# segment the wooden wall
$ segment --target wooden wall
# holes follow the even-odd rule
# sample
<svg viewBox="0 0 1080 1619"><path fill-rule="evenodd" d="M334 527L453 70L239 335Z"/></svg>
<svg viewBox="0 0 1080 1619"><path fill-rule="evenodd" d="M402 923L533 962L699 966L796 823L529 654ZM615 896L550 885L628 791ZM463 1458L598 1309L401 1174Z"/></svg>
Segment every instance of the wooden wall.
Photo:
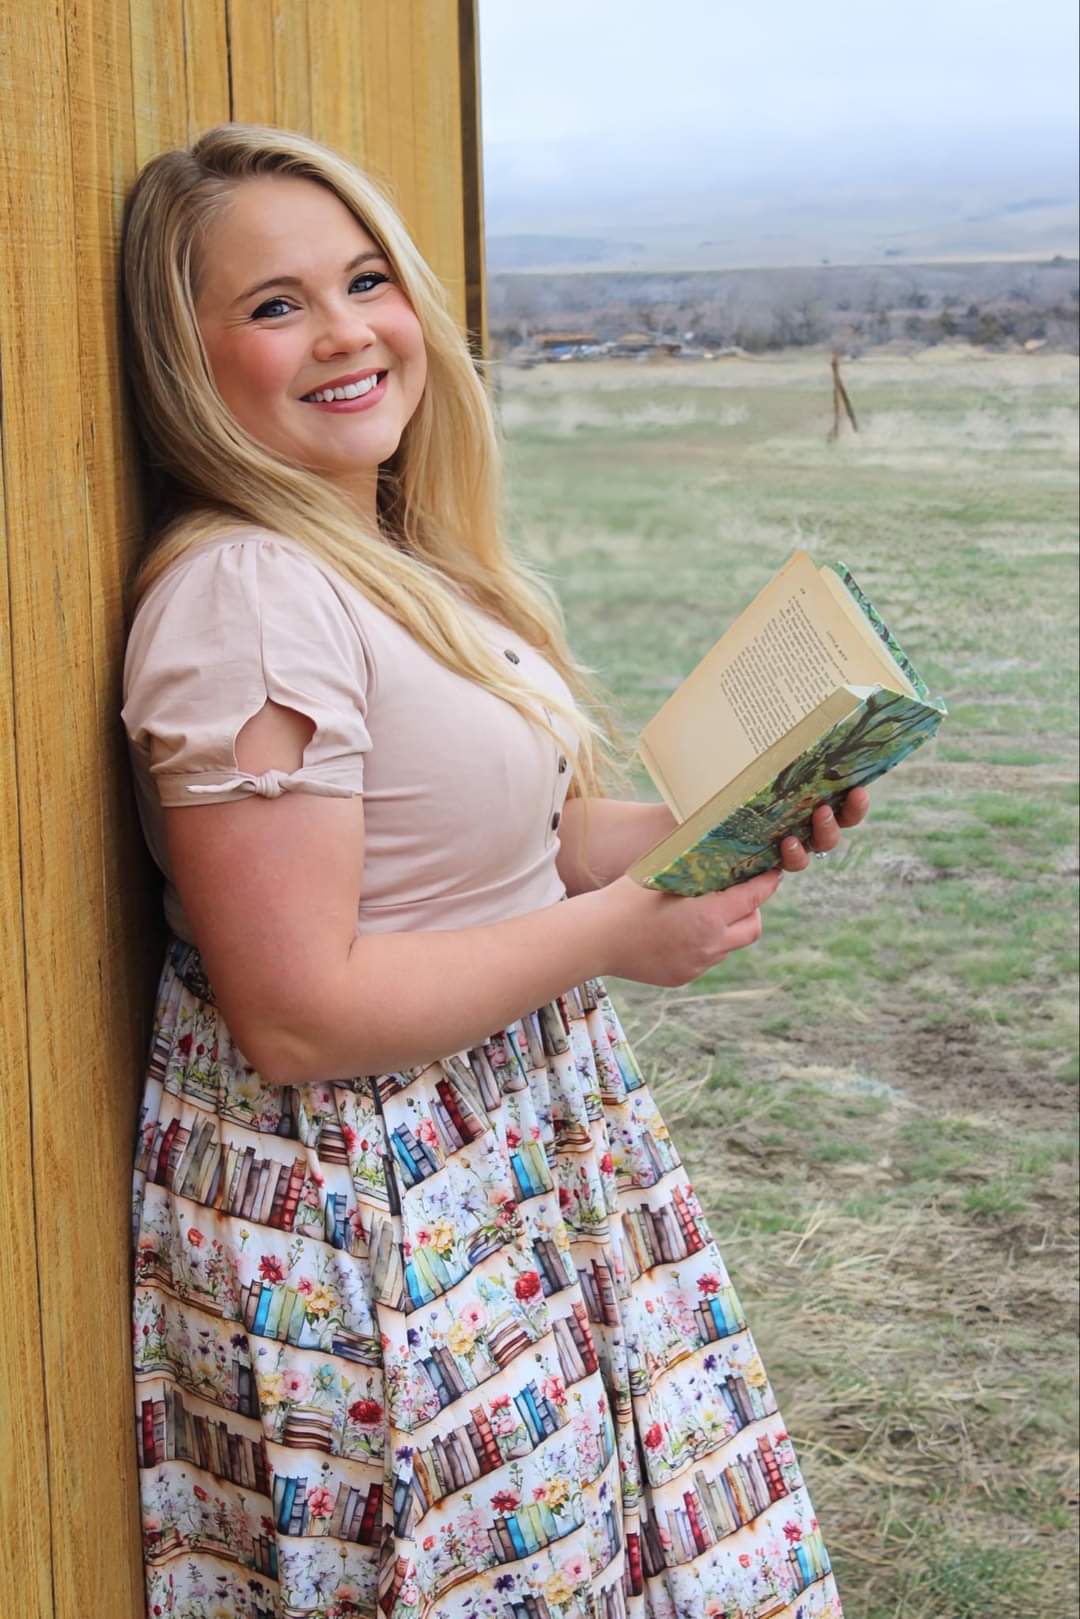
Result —
<svg viewBox="0 0 1080 1619"><path fill-rule="evenodd" d="M292 126L336 146L385 180L479 348L484 334L475 0L6 0L0 25L0 203L2 450L0 465L0 1087L0 1614L16 1619L140 1619L144 1612L131 1385L129 1211L133 1136L161 938L157 891L132 810L118 713L126 577L141 540L128 428L123 419L117 343L117 239L124 191L143 161L227 118Z"/></svg>

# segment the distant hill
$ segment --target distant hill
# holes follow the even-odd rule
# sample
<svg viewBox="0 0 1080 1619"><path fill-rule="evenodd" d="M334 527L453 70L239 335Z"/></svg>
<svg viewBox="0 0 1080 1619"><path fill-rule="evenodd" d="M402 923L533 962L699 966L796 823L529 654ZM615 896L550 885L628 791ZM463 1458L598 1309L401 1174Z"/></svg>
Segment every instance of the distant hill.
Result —
<svg viewBox="0 0 1080 1619"><path fill-rule="evenodd" d="M921 210L880 199L831 200L827 206L773 210L763 203L758 207L732 206L728 217L650 224L645 217L598 221L596 235L582 235L574 231L502 232L490 221L487 244L489 268L495 272L532 272L575 267L606 271L705 271L746 268L887 263L898 259L922 262L1029 260L1075 256L1080 228L1080 209L1068 197L1060 195L1010 199L966 212L935 199Z"/></svg>
<svg viewBox="0 0 1080 1619"><path fill-rule="evenodd" d="M1062 149L991 153L949 149L887 158L848 150L820 152L810 139L806 150L792 149L788 164L769 170L751 150L741 164L717 145L664 161L600 165L595 153L575 151L540 173L518 167L498 146L485 149L485 209L490 269L516 273L575 268L608 271L692 271L972 260L1075 258L1080 240L1080 181L1075 154Z"/></svg>
<svg viewBox="0 0 1080 1619"><path fill-rule="evenodd" d="M601 238L520 233L489 237L487 247L488 269L495 272L533 269L550 265L567 266L601 266L622 258L632 259L645 251L643 244L611 241Z"/></svg>

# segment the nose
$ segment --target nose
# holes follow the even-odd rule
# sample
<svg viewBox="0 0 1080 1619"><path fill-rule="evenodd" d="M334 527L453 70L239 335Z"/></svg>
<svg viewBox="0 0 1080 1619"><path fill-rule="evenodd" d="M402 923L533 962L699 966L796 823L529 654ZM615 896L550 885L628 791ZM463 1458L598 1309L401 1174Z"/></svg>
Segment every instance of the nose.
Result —
<svg viewBox="0 0 1080 1619"><path fill-rule="evenodd" d="M327 307L321 318L318 335L313 345L313 357L321 363L344 354L356 353L371 347L376 341L376 334L362 307L355 302L342 304L335 301L331 306Z"/></svg>

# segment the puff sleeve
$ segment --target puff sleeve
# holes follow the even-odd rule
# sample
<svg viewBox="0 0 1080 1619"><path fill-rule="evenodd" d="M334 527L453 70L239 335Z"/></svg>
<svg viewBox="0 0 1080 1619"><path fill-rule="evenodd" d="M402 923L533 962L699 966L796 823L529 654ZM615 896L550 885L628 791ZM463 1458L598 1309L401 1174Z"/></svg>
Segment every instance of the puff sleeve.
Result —
<svg viewBox="0 0 1080 1619"><path fill-rule="evenodd" d="M167 570L141 601L126 646L122 718L130 745L155 784L163 807L239 800L251 794L273 797L287 791L304 791L325 796L353 796L362 794L364 754L372 747L367 725L368 696L373 676L370 654L357 622L330 576L298 549L268 536L200 547ZM298 769L252 775L237 768L235 741L244 724L261 710L268 699L306 715L316 726Z"/></svg>

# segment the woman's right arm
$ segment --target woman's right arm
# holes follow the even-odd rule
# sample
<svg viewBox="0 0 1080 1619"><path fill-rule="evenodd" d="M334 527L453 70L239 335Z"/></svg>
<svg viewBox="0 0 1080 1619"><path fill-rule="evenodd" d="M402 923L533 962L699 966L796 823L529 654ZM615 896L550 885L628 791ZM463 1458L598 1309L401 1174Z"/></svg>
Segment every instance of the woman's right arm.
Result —
<svg viewBox="0 0 1080 1619"><path fill-rule="evenodd" d="M246 1058L268 1082L294 1084L395 1071L465 1049L586 978L610 974L668 986L689 982L731 951L752 943L761 934L760 907L775 891L780 877L774 872L704 899L678 899L644 890L627 879L497 924L444 931L356 935L364 855L363 800L292 793L164 810L172 873L225 1021ZM296 770L311 723L269 702L237 739L237 759L242 771Z"/></svg>

